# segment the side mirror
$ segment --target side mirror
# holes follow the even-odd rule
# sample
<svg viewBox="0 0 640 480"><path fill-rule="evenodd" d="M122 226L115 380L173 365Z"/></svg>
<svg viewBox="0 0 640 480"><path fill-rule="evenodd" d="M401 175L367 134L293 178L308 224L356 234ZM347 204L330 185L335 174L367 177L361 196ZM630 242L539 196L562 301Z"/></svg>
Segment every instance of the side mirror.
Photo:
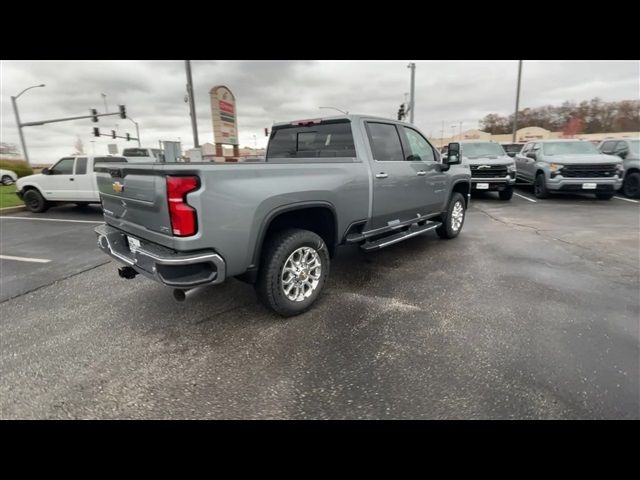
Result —
<svg viewBox="0 0 640 480"><path fill-rule="evenodd" d="M619 156L620 158L625 159L628 154L628 150L624 149L626 150L620 150L622 151L615 152L615 155Z"/></svg>
<svg viewBox="0 0 640 480"><path fill-rule="evenodd" d="M459 143L448 143L447 156L443 158L443 165L449 166L453 164L459 164L461 159L461 152Z"/></svg>
<svg viewBox="0 0 640 480"><path fill-rule="evenodd" d="M507 152L507 155L510 157L514 158L516 155L516 153L514 152Z"/></svg>
<svg viewBox="0 0 640 480"><path fill-rule="evenodd" d="M46 167L42 169L41 173L44 175L50 175L51 173L50 169L47 167Z"/></svg>
<svg viewBox="0 0 640 480"><path fill-rule="evenodd" d="M526 154L527 157L535 160L537 159L537 155L536 152L532 151L531 151Z"/></svg>

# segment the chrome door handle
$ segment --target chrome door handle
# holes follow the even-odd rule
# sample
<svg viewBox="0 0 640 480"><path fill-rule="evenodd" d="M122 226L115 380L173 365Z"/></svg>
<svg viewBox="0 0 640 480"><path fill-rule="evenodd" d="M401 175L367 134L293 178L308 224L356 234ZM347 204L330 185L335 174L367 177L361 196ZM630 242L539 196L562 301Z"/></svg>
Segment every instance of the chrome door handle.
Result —
<svg viewBox="0 0 640 480"><path fill-rule="evenodd" d="M385 172L381 172L377 174L376 173L375 177L380 179L387 178L388 176Z"/></svg>
<svg viewBox="0 0 640 480"><path fill-rule="evenodd" d="M421 170L417 172L417 176L422 176L426 175L426 171L422 170Z"/></svg>

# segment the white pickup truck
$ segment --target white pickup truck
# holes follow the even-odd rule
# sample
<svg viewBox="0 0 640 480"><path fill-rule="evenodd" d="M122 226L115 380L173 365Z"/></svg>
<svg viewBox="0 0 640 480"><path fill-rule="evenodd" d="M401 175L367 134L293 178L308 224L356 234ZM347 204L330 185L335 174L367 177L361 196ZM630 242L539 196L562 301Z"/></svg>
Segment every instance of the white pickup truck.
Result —
<svg viewBox="0 0 640 480"><path fill-rule="evenodd" d="M22 199L29 210L36 213L44 212L50 207L60 203L73 203L82 206L93 203L100 203L100 197L93 165L100 163L128 163L127 159L121 156L99 156L83 155L65 157L61 159L51 167L43 169L41 173L22 177L16 181L16 194Z"/></svg>

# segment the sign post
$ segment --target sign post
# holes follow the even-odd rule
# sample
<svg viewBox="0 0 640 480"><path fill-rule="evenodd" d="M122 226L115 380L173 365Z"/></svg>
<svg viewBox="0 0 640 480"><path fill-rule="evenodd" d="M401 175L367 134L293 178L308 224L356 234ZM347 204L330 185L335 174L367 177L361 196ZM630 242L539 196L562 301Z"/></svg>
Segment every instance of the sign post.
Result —
<svg viewBox="0 0 640 480"><path fill-rule="evenodd" d="M216 156L224 158L223 145L233 145L233 157L239 157L239 147L237 121L235 97L226 86L220 85L210 89L210 96L213 126L216 151Z"/></svg>

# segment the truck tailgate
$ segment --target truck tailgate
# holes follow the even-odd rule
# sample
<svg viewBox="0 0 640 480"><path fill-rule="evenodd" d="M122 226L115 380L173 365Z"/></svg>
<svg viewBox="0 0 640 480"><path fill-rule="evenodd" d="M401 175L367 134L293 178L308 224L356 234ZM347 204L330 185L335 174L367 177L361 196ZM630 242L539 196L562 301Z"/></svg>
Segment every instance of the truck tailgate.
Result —
<svg viewBox="0 0 640 480"><path fill-rule="evenodd" d="M166 188L166 178L156 166L151 164L124 164L112 165L103 164L96 167L97 183L104 211L105 222L130 233L142 235L152 241L170 246L172 242L172 234Z"/></svg>

